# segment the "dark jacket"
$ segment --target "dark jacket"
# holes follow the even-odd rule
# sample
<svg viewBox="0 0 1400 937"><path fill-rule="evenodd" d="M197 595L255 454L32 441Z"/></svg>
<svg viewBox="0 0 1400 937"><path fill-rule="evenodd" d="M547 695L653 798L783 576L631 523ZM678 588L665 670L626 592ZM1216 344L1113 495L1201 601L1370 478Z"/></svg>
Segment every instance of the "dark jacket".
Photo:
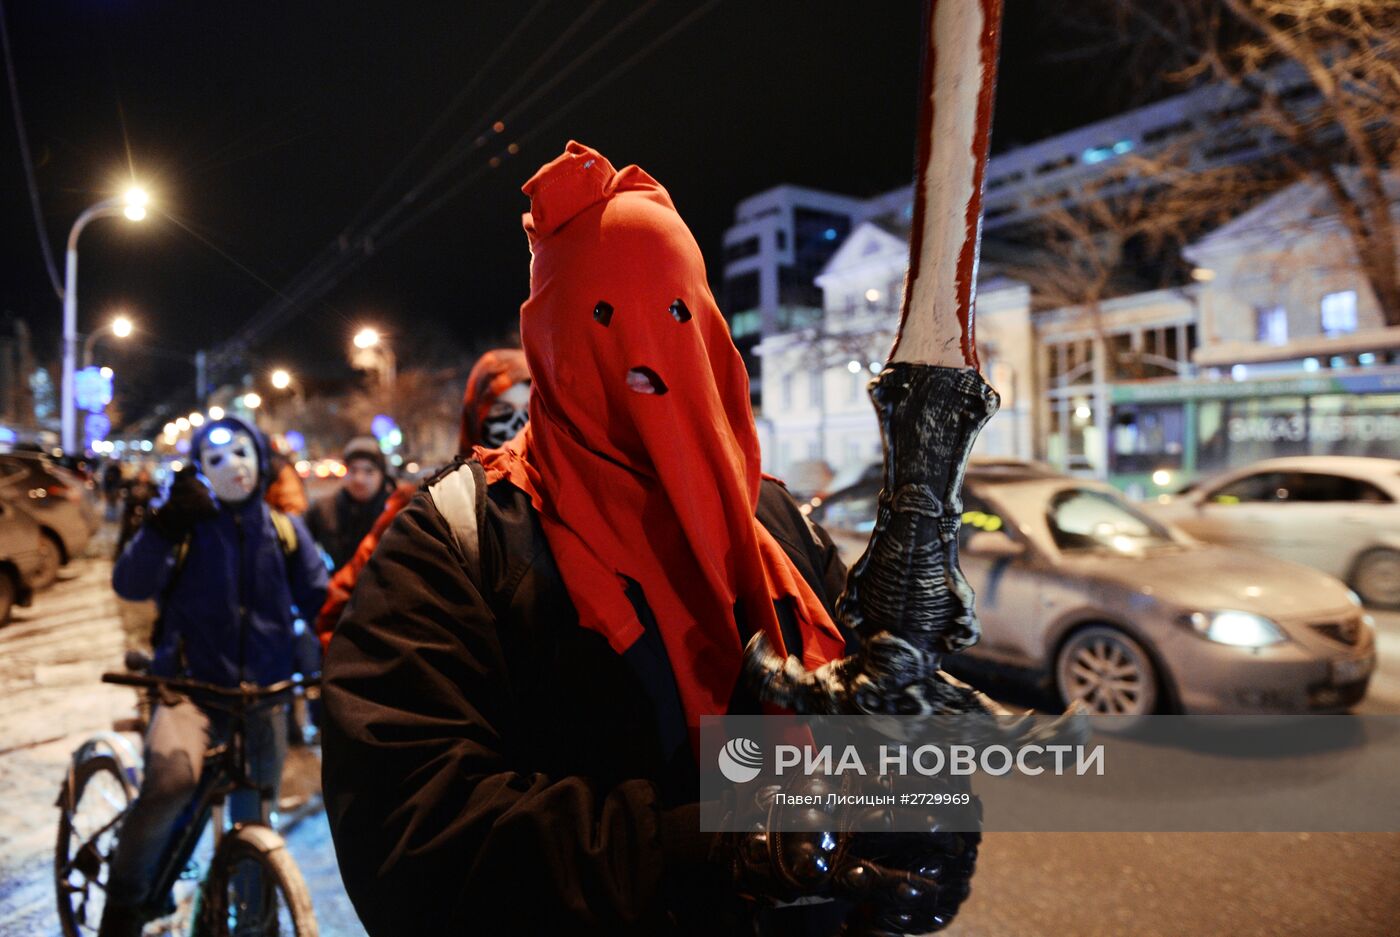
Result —
<svg viewBox="0 0 1400 937"><path fill-rule="evenodd" d="M315 540L330 558L333 569L339 569L352 558L357 547L383 512L391 488L387 482L385 486L366 502L355 502L343 488L335 493L318 499L306 514L307 524Z"/></svg>
<svg viewBox="0 0 1400 937"><path fill-rule="evenodd" d="M697 776L667 655L644 597L634 589L633 601L648 633L620 657L599 634L581 628L528 498L506 481L490 487L481 528L482 582L473 581L448 526L429 495L421 492L399 515L370 559L330 646L325 675L324 783L330 821L344 882L365 925L374 937L413 933L621 933L732 932L732 889L723 870L707 861L714 837L698 833ZM765 481L757 513L828 607L844 584L844 571L828 538L806 522L782 486ZM796 637L794 617L779 606L785 629ZM735 698L734 711L755 711L753 701Z"/></svg>
<svg viewBox="0 0 1400 937"><path fill-rule="evenodd" d="M120 556L113 571L113 589L128 600L159 599L161 606L160 638L155 650L154 672L161 675L183 674L198 680L234 687L243 679L266 685L289 677L294 670L294 607L309 621L325 598L327 574L306 528L297 518L290 518L297 540L295 552L286 556L260 489L239 505L221 507L218 516L196 524L181 561L179 545L163 537L148 524L142 527ZM244 424L263 450L262 435ZM266 464L265 451L260 451L260 467Z"/></svg>

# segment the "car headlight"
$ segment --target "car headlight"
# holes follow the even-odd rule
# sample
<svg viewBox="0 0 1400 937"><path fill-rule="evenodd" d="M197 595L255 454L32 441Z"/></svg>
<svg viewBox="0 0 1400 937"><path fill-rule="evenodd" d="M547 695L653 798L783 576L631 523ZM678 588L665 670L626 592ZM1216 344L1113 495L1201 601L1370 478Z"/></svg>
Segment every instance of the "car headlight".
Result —
<svg viewBox="0 0 1400 937"><path fill-rule="evenodd" d="M1188 623L1199 634L1211 641L1232 646L1256 648L1284 642L1286 637L1276 624L1267 618L1247 612L1234 610L1223 610L1209 613L1197 612L1187 617Z"/></svg>

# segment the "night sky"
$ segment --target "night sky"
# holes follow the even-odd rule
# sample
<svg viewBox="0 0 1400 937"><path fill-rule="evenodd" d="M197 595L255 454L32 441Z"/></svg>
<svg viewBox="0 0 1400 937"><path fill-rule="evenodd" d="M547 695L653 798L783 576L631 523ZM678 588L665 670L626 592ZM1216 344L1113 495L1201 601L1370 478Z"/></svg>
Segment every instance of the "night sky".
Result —
<svg viewBox="0 0 1400 937"><path fill-rule="evenodd" d="M138 322L144 340L183 354L222 343L258 312L341 233L388 210L445 152L515 110L507 125L415 200L415 209L476 175L458 194L371 256L254 350L257 368L286 364L315 384L344 374L344 350L354 326L374 322L391 334L403 362L468 353L510 335L527 288L528 255L518 216L528 206L518 187L572 137L598 148L618 166L638 162L667 187L694 231L717 281L720 241L738 200L776 184L793 183L865 196L906 184L910 177L920 9L918 0L802 2L722 0L663 44L656 38L706 3L547 2L489 69L484 69L534 2L214 2L186 0L4 0L17 80L50 242L60 268L68 227L84 206L122 189L133 174L147 185L165 213L137 226L118 219L95 222L81 239L80 332L122 307ZM1051 0L1008 0L995 148L1026 142L1104 115L1121 106L1102 72L1053 64L1045 53L1068 41L1048 18ZM61 306L49 285L33 224L7 94L0 134L5 264L0 269L0 314L24 317L35 331L41 357L57 346ZM128 415L194 381L192 365L130 351L98 356L118 368ZM524 108L518 106L634 12L636 18L603 50ZM601 90L593 90L613 69L651 46L632 68ZM542 55L569 29L574 30L548 60ZM448 105L474 80L459 108Z"/></svg>

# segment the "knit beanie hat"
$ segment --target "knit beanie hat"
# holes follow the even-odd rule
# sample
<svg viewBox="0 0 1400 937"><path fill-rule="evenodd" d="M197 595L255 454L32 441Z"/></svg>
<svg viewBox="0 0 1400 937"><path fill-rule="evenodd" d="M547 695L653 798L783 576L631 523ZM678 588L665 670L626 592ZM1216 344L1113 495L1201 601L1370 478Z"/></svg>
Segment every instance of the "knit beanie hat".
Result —
<svg viewBox="0 0 1400 937"><path fill-rule="evenodd" d="M350 462L356 459L364 459L372 462L381 473L387 474L387 462L377 440L370 435L353 437L346 445L343 451L342 460L348 466Z"/></svg>

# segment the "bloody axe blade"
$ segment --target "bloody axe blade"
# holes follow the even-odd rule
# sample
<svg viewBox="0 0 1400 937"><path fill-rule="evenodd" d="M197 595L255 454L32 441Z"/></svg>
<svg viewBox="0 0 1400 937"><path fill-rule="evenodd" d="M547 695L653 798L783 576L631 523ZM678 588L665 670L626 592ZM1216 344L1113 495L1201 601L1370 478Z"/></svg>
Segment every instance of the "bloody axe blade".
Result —
<svg viewBox="0 0 1400 937"><path fill-rule="evenodd" d="M927 714L986 711L979 695L938 675L943 657L976 643L979 633L972 592L959 570L957 549L963 475L976 435L997 409L998 397L977 370L974 313L981 230L981 207L995 88L1001 0L928 0L922 70L914 207L909 266L900 325L886 369L870 384L884 442L884 487L870 544L849 573L837 616L859 636L858 652L809 673L797 659L778 656L760 632L746 650L745 677L764 700L803 713Z"/></svg>

